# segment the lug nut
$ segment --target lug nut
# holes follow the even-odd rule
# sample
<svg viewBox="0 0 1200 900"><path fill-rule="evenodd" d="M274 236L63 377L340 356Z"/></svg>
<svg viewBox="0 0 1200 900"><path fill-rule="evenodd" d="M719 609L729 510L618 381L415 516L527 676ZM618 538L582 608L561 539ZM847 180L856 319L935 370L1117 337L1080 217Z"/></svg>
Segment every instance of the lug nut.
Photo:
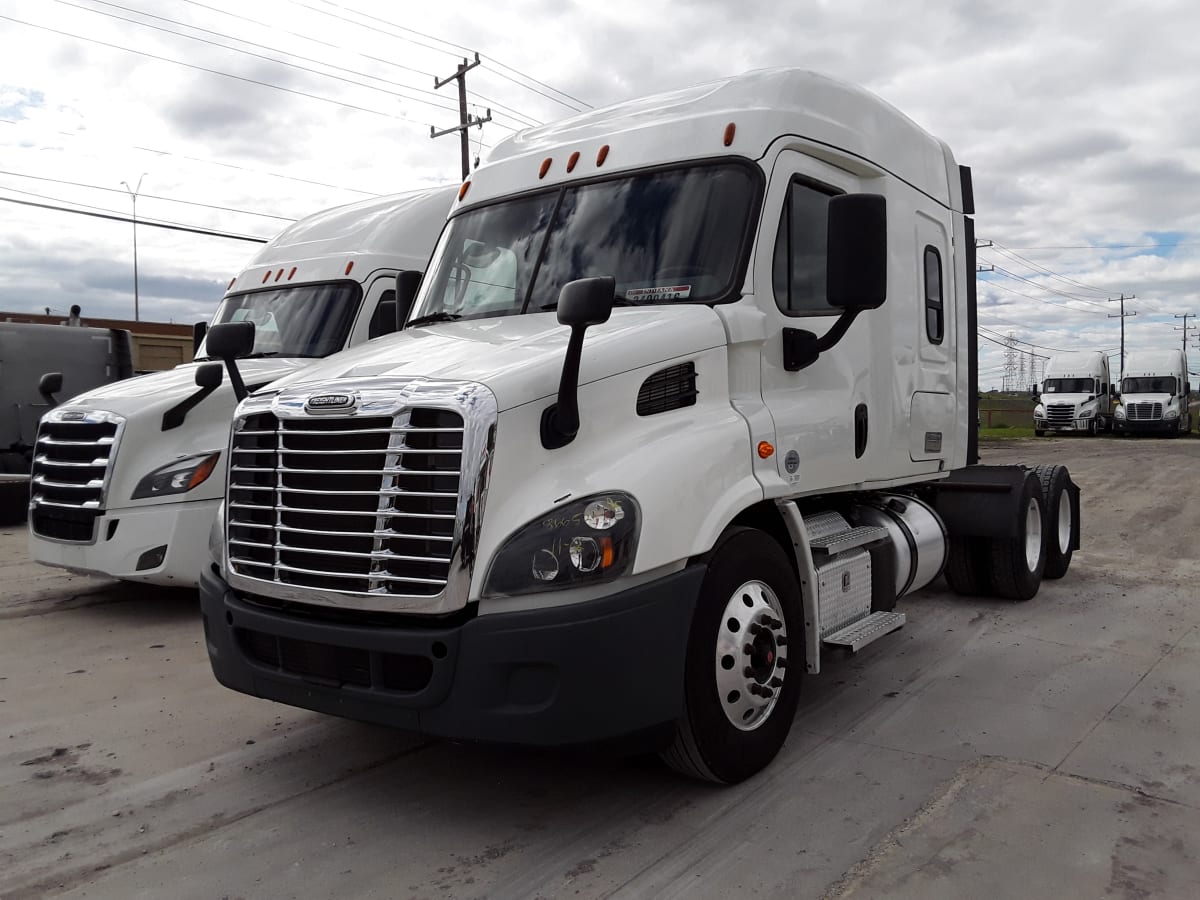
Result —
<svg viewBox="0 0 1200 900"><path fill-rule="evenodd" d="M748 689L749 693L756 696L759 695L762 689L757 683L752 683Z"/></svg>
<svg viewBox="0 0 1200 900"><path fill-rule="evenodd" d="M787 658L777 658L776 663L776 667L779 669L787 669Z"/></svg>
<svg viewBox="0 0 1200 900"><path fill-rule="evenodd" d="M774 697L774 691L769 688L760 688L759 694L765 699L769 699Z"/></svg>
<svg viewBox="0 0 1200 900"><path fill-rule="evenodd" d="M749 632L754 635L758 635L763 632L763 628L760 624L756 623L752 623L749 627Z"/></svg>
<svg viewBox="0 0 1200 900"><path fill-rule="evenodd" d="M773 677L769 682L770 686L774 688L778 688L782 686L783 682L781 678L777 677Z"/></svg>
<svg viewBox="0 0 1200 900"><path fill-rule="evenodd" d="M788 642L788 638L784 635L776 637L776 644L779 646L786 646Z"/></svg>
<svg viewBox="0 0 1200 900"><path fill-rule="evenodd" d="M749 678L754 678L754 671L752 667L746 666L743 671L744 677Z"/></svg>
<svg viewBox="0 0 1200 900"><path fill-rule="evenodd" d="M749 644L745 644L743 648L744 655L751 655L754 651L753 645Z"/></svg>

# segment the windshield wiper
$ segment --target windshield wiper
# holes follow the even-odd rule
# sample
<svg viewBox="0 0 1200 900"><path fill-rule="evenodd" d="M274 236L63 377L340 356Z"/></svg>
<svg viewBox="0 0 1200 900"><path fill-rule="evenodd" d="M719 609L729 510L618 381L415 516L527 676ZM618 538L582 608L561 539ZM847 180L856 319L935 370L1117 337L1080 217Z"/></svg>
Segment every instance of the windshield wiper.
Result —
<svg viewBox="0 0 1200 900"><path fill-rule="evenodd" d="M450 313L443 311L437 312L418 317L409 321L404 327L413 327L426 324L441 322L454 321L462 318L461 314Z"/></svg>

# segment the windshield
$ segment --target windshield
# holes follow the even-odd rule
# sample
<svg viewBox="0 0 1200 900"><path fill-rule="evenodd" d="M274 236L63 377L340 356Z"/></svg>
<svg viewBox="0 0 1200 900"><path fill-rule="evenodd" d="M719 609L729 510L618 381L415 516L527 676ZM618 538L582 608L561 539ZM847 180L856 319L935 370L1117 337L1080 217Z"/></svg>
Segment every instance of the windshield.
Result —
<svg viewBox="0 0 1200 900"><path fill-rule="evenodd" d="M1169 376L1149 376L1147 377L1133 377L1125 378L1122 383L1122 393L1134 394L1151 393L1159 393L1176 394L1176 378Z"/></svg>
<svg viewBox="0 0 1200 900"><path fill-rule="evenodd" d="M742 163L703 164L680 170L648 172L591 184L571 185L470 210L452 219L434 253L435 262L410 321L428 316L471 318L512 315L555 308L561 287L574 279L604 275L615 276L618 304L633 305L715 301L726 298L735 289L757 191L756 169Z"/></svg>
<svg viewBox="0 0 1200 900"><path fill-rule="evenodd" d="M1096 393L1096 383L1094 378L1052 378L1046 380L1044 384L1044 393Z"/></svg>
<svg viewBox="0 0 1200 900"><path fill-rule="evenodd" d="M255 323L255 342L251 356L324 357L344 348L349 331L359 307L362 294L360 284L348 281L332 283L302 285L227 296L222 302L212 324L246 321Z"/></svg>

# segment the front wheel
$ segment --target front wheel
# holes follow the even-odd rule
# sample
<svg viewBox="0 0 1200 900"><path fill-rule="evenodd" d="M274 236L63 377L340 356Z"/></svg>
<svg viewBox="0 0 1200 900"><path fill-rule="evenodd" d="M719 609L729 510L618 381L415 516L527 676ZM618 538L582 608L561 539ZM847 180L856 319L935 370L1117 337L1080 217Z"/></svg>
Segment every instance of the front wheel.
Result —
<svg viewBox="0 0 1200 900"><path fill-rule="evenodd" d="M1036 429L1035 427L1034 433L1036 437L1042 437L1045 435L1045 431L1041 429Z"/></svg>
<svg viewBox="0 0 1200 900"><path fill-rule="evenodd" d="M799 698L801 678L805 669L804 632L798 583L792 565L779 544L766 533L750 528L732 528L724 534L711 555L692 622L685 669L685 710L672 745L662 757L674 769L691 777L725 784L740 782L764 768L779 752L790 730Z"/></svg>

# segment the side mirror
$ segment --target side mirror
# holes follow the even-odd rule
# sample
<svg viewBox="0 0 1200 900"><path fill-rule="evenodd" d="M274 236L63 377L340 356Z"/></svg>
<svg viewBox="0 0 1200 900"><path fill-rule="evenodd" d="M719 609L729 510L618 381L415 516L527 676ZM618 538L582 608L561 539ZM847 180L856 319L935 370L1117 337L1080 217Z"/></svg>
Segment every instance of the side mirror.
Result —
<svg viewBox="0 0 1200 900"><path fill-rule="evenodd" d="M584 335L588 327L606 322L610 316L615 300L615 278L610 275L575 280L564 285L560 293L557 311L558 323L571 327L571 332L561 375L557 402L544 410L540 426L542 445L547 449L555 449L569 444L579 431L578 389L579 371Z"/></svg>
<svg viewBox="0 0 1200 900"><path fill-rule="evenodd" d="M201 344L203 341L208 329L207 322L202 321L194 323L193 330L193 356L197 353Z"/></svg>
<svg viewBox="0 0 1200 900"><path fill-rule="evenodd" d="M39 379L38 390L41 395L51 407L56 406L58 402L53 395L61 391L63 384L63 376L61 372L46 373Z"/></svg>
<svg viewBox="0 0 1200 900"><path fill-rule="evenodd" d="M231 384L237 400L241 401L248 393L235 360L252 352L255 339L255 326L253 322L243 321L215 325L208 329L206 348L208 353L223 360L229 373Z"/></svg>
<svg viewBox="0 0 1200 900"><path fill-rule="evenodd" d="M423 272L415 270L408 270L397 273L395 303L396 331L402 330L408 318L423 278Z"/></svg>
<svg viewBox="0 0 1200 900"><path fill-rule="evenodd" d="M223 376L222 365L219 363L206 363L195 370L195 384L200 387L210 391L215 389L220 386Z"/></svg>
<svg viewBox="0 0 1200 900"><path fill-rule="evenodd" d="M826 291L829 304L847 311L876 309L885 302L887 289L887 222L885 197L875 194L846 194L832 197L828 205L828 226Z"/></svg>
<svg viewBox="0 0 1200 900"><path fill-rule="evenodd" d="M1035 383L1031 386L1030 391L1030 395L1032 399L1037 400L1039 396L1039 385Z"/></svg>

